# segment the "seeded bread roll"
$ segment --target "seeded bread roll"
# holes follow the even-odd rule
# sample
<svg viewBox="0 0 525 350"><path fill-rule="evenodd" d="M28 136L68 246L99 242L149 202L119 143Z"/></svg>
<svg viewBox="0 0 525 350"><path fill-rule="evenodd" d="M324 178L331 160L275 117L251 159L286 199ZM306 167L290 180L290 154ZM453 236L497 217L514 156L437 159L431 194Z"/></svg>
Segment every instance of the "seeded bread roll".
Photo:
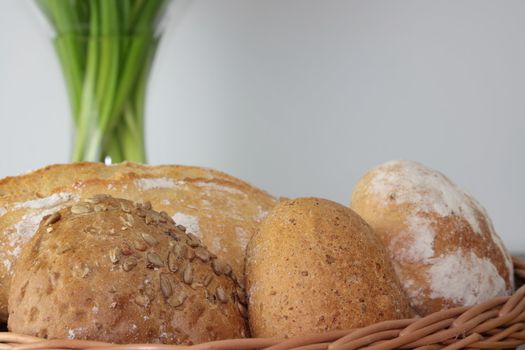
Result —
<svg viewBox="0 0 525 350"><path fill-rule="evenodd" d="M248 241L260 222L277 201L265 192L229 175L211 169L183 166L145 166L132 163L124 163L108 166L98 163L73 163L75 164L52 165L21 176L11 177L0 180L0 320L7 320L7 296L12 268L23 246L34 234L42 217L50 214L61 208L97 194L102 193L135 201L150 201L155 210L165 212L202 240L209 250L229 263L239 277L243 276L245 249Z"/></svg>
<svg viewBox="0 0 525 350"><path fill-rule="evenodd" d="M380 240L364 220L348 208L331 201L314 198L304 198L281 202L268 216L250 242L247 249L246 284L249 297L249 317L252 334L257 337L289 337L364 326L384 320L399 319L410 316L410 308L393 268L385 248Z"/></svg>
<svg viewBox="0 0 525 350"><path fill-rule="evenodd" d="M23 249L15 268L9 300L9 331L47 338L89 339L117 343L161 343L192 344L221 339L245 337L247 333L245 314L245 294L230 266L208 251L193 234L186 234L183 226L176 226L168 215L150 210L148 204L134 204L129 201L103 196L97 196L85 202L81 202L44 218L36 234Z"/></svg>
<svg viewBox="0 0 525 350"><path fill-rule="evenodd" d="M359 180L352 194L351 207L373 227L387 246L394 261L398 275L413 306L419 314L424 315L450 307L474 305L496 296L510 294L514 287L512 260L497 234L487 213L475 199L460 189L441 173L413 161L392 161L376 167Z"/></svg>

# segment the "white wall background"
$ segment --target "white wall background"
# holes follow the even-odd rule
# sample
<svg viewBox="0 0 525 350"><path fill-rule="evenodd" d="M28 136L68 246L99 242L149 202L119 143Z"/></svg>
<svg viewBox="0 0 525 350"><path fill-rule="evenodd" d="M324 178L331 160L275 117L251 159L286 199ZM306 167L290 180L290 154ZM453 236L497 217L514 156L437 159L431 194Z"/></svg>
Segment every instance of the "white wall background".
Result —
<svg viewBox="0 0 525 350"><path fill-rule="evenodd" d="M525 155L525 1L448 0L440 1L343 0L218 0L190 2L175 9L184 11L170 21L152 76L147 107L147 131L150 162L202 165L221 169L278 195L295 196L323 196L346 204L355 181L370 167L393 158L415 159L442 171L478 198L487 208L504 240L512 251L525 251ZM58 66L50 44L28 1L0 0L0 178L50 163L67 161L71 140L67 100Z"/></svg>

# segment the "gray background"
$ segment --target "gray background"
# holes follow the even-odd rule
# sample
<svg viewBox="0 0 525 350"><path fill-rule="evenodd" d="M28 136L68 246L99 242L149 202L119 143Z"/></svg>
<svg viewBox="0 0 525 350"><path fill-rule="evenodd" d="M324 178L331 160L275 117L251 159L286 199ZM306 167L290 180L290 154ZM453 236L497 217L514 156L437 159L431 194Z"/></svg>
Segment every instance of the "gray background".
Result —
<svg viewBox="0 0 525 350"><path fill-rule="evenodd" d="M312 195L326 197L346 204L355 181L370 167L393 158L414 159L441 170L479 199L489 211L500 234L512 251L525 251L525 203L524 171L525 85L525 1L456 1L395 1L219 0L176 3L152 75L147 107L147 131L150 162L201 165L217 168L244 179L277 195L296 196ZM0 0L0 177L15 174L50 163L68 161L71 138L67 100L59 68L43 25L38 21L29 1Z"/></svg>

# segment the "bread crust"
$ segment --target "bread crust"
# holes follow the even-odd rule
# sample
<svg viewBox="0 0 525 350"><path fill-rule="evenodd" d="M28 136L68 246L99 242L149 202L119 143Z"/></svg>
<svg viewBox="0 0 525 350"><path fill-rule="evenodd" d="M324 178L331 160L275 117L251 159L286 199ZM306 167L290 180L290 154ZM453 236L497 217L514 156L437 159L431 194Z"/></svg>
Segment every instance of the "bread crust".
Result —
<svg viewBox="0 0 525 350"><path fill-rule="evenodd" d="M115 343L160 343L193 344L215 340L244 337L247 333L241 297L244 293L230 267L205 248L195 236L186 234L183 227L176 226L169 216L149 210L147 206L109 197L98 196L88 202L80 202L45 218L34 237L25 246L16 265L11 288L8 326L10 331L52 339L80 339L97 340Z"/></svg>
<svg viewBox="0 0 525 350"><path fill-rule="evenodd" d="M391 161L372 169L359 180L352 194L351 207L373 227L388 248L395 263L396 270L414 309L422 315L457 306L470 306L499 295L509 295L514 289L513 270L510 256L497 234L486 211L474 198L463 191L442 174L421 164L410 161Z"/></svg>
<svg viewBox="0 0 525 350"><path fill-rule="evenodd" d="M199 237L212 252L229 263L238 276L243 276L245 247L259 223L276 203L276 199L267 193L224 173L207 168L169 165L148 166L127 162L109 166L99 163L80 163L51 165L20 176L8 177L0 180L0 320L7 320L7 294L9 289L12 268L23 246L33 235L42 217L77 201L101 193L136 201L150 201L156 211L164 211L178 223L185 225L189 231Z"/></svg>
<svg viewBox="0 0 525 350"><path fill-rule="evenodd" d="M250 242L247 249L246 284L249 297L249 317L252 334L257 337L289 337L364 326L384 320L399 319L410 316L410 309L385 248L380 240L366 222L350 209L334 202L316 198L301 198L282 202L270 213Z"/></svg>

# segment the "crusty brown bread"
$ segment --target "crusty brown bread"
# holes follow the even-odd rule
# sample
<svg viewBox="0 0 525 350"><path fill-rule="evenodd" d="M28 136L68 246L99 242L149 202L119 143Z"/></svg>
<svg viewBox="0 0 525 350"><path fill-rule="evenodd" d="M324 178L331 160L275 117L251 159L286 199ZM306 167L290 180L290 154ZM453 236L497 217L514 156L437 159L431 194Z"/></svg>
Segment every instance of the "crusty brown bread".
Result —
<svg viewBox="0 0 525 350"><path fill-rule="evenodd" d="M275 205L276 201L272 196L236 178L211 169L185 166L145 166L132 163L124 163L108 166L98 163L76 163L49 166L24 175L6 178L0 181L0 320L7 320L7 296L12 268L23 246L34 234L42 217L70 204L98 193L104 193L134 201L150 201L156 211L164 211L177 222L187 227L188 231L199 237L210 251L230 263L237 276L243 276L245 247L253 232L269 210Z"/></svg>
<svg viewBox="0 0 525 350"><path fill-rule="evenodd" d="M411 311L384 246L368 224L349 208L327 200L311 198L282 201L267 217L248 245L246 272L246 285L249 298L249 317L252 334L257 337L288 337L365 326L379 321L409 317Z"/></svg>
<svg viewBox="0 0 525 350"><path fill-rule="evenodd" d="M398 275L413 306L419 314L424 315L450 307L476 304L499 295L508 295L514 288L513 269L510 257L497 234L487 213L475 199L460 189L441 173L413 161L391 161L374 168L360 179L352 194L351 207L373 227L387 246L394 261Z"/></svg>
<svg viewBox="0 0 525 350"><path fill-rule="evenodd" d="M97 196L45 217L36 234L23 249L15 267L9 299L9 331L52 339L85 339L119 343L163 343L192 344L221 339L245 337L247 333L245 314L245 294L230 266L207 250L196 236L186 233L183 227L175 225L167 214L149 210L148 204L140 204L105 196Z"/></svg>

